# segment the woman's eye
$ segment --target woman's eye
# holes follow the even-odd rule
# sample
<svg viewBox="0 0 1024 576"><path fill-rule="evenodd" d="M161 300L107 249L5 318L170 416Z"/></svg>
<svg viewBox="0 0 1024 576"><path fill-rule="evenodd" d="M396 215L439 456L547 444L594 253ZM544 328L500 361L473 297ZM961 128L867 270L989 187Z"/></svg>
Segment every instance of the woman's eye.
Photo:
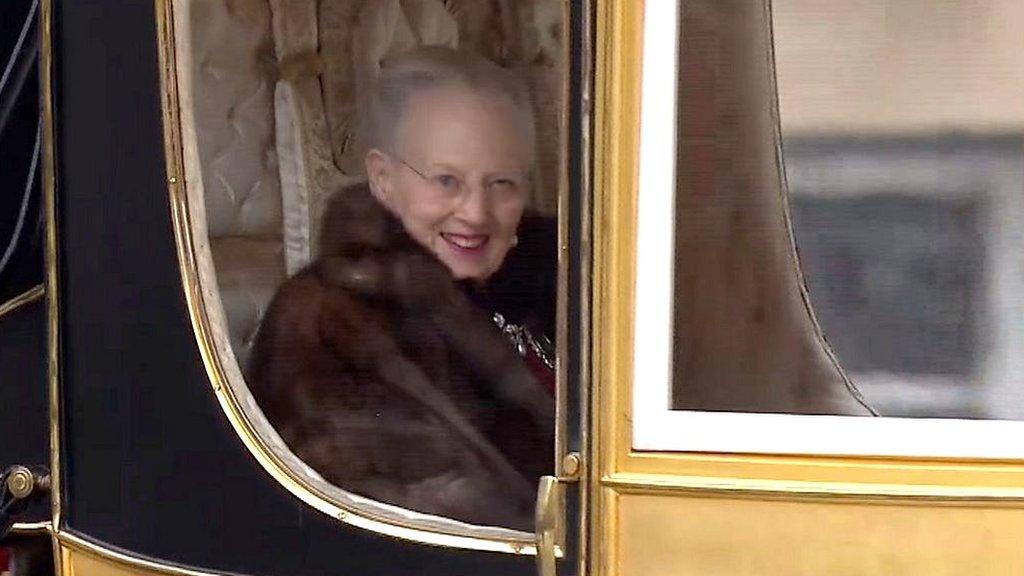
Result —
<svg viewBox="0 0 1024 576"><path fill-rule="evenodd" d="M501 193L510 195L518 193L520 186L516 180L502 178L491 181L491 187Z"/></svg>
<svg viewBox="0 0 1024 576"><path fill-rule="evenodd" d="M455 176L447 174L443 174L434 177L435 182L441 187L447 191L456 192L460 189L459 181Z"/></svg>

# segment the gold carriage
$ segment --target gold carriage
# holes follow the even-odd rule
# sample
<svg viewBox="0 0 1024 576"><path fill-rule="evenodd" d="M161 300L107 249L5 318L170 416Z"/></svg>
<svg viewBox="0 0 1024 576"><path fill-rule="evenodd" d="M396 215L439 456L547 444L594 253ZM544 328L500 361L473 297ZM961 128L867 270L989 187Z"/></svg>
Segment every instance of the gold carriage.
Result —
<svg viewBox="0 0 1024 576"><path fill-rule="evenodd" d="M58 574L663 574L1010 574L1024 570L1024 387L1024 264L1021 259L1024 129L1022 11L1014 0L914 7L895 1L819 4L794 0L526 1L186 0L91 2L41 0L39 11L45 282L25 284L0 307L0 364L5 398L0 465L26 465L9 473L6 489L28 506L13 525L9 542L47 539ZM310 260L322 205L329 192L360 178L351 150L354 104L384 54L419 44L442 44L483 53L526 76L538 110L541 157L532 205L559 220L556 457L538 487L535 532L475 525L373 501L326 482L287 449L253 400L240 367L276 286Z"/></svg>

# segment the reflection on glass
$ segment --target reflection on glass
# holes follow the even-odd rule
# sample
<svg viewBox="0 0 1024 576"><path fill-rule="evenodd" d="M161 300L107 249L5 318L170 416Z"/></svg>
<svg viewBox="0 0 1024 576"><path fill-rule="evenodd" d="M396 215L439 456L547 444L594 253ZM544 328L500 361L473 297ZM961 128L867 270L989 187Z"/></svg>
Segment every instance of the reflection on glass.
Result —
<svg viewBox="0 0 1024 576"><path fill-rule="evenodd" d="M795 137L788 146L794 229L808 286L820 321L850 375L885 415L979 418L1009 415L1022 406L1012 393L991 395L1002 379L1017 380L1003 371L1020 353L1005 345L1020 338L1021 322L998 312L1002 302L1019 302L1024 292L1006 268L1024 247L1016 236L1014 218L993 211L1009 210L1024 182L1018 174L1022 147L1011 142L993 143L983 138L904 141L898 146L889 143L802 142ZM876 172L870 181L857 171L864 169ZM871 158L871 163L848 162L852 157ZM823 165L834 165L837 169L818 171Z"/></svg>
<svg viewBox="0 0 1024 576"><path fill-rule="evenodd" d="M1024 102L1019 98L1024 81L1024 40L1019 33L1024 7L1014 0L992 0L977 4L955 3L942 7L876 0L870 9L790 0L774 2L782 126L795 237L814 309L844 368L869 400L885 416L1024 419L1024 259Z"/></svg>
<svg viewBox="0 0 1024 576"><path fill-rule="evenodd" d="M675 287L672 405L673 409L826 414L869 414L852 393L819 338L805 304L787 230L777 158L772 98L773 90L768 23L761 8L755 4L697 0L682 3L678 106L678 154L676 204Z"/></svg>
<svg viewBox="0 0 1024 576"><path fill-rule="evenodd" d="M932 406L941 411L928 411L921 415L974 416L968 394L975 385L973 371L983 353L984 311L980 305L984 295L984 239L973 203L894 193L835 199L793 196L794 230L801 247L801 262L818 317L850 374L870 392L909 381L932 389ZM965 396L957 400L965 409L942 408L941 394L958 394L950 386L960 386ZM914 415L913 409L901 408L898 393L884 413L888 415Z"/></svg>
<svg viewBox="0 0 1024 576"><path fill-rule="evenodd" d="M771 118L771 72L765 64L770 44L750 14L732 3L684 2L680 52L679 135L673 407L678 409L853 414L869 404L883 415L1024 419L1024 201L1024 100L1024 40L1009 27L990 27L985 21L1023 22L1024 10L1013 0L991 0L984 11L967 4L933 10L888 0L875 0L864 6L790 0L773 2L781 120L793 231L808 292L802 302L800 280L788 251L786 208L780 200ZM824 346L805 305L812 308L830 346ZM860 406L842 402L863 394Z"/></svg>
<svg viewBox="0 0 1024 576"><path fill-rule="evenodd" d="M1024 282L1019 254L1024 253L1024 209L1020 200L1024 185L1024 112L1019 95L1024 82L1024 40L1008 27L984 27L991 17L1006 23L1024 23L1024 12L1018 2L993 0L977 5L950 5L940 9L878 1L876 9L856 10L838 5L824 8L799 0L774 3L782 128L795 236L816 316L848 373L882 415L982 418L1024 418L1024 392L1020 376L1024 361ZM845 37L834 25L838 16L863 34Z"/></svg>
<svg viewBox="0 0 1024 576"><path fill-rule="evenodd" d="M531 530L537 478L552 469L554 425L554 322L557 273L555 207L560 135L558 123L535 121L559 117L561 81L561 3L538 3L533 10L498 14L508 6L449 12L444 2L421 3L412 15L399 3L319 3L317 30L269 24L310 21L296 3L234 7L213 1L192 7L197 134L212 252L235 353L244 368L249 390L277 434L311 473L349 492L400 507L477 524Z"/></svg>

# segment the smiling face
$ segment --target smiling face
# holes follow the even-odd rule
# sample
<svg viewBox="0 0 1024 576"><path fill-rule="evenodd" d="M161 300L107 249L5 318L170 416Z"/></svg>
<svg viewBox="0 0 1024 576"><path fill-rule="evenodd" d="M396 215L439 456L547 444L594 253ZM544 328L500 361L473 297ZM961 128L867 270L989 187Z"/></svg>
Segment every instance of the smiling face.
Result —
<svg viewBox="0 0 1024 576"><path fill-rule="evenodd" d="M520 123L523 116L511 101L496 95L479 94L461 87L441 87L421 90L409 96L404 116L396 130L394 150L370 150L366 157L367 173L374 196L399 219L410 236L433 252L451 271L455 278L484 281L500 268L508 252L515 243L517 229L526 201L532 147Z"/></svg>

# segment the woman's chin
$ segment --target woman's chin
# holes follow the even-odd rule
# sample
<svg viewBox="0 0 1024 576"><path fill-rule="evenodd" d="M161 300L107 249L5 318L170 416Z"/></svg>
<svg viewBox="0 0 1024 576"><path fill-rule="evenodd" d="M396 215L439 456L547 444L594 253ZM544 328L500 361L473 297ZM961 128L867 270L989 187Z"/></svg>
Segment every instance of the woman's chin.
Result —
<svg viewBox="0 0 1024 576"><path fill-rule="evenodd" d="M454 279L460 281L464 281L468 280L482 282L490 276L492 271L488 265L484 262L466 262L459 259L443 258L442 261L450 270Z"/></svg>
<svg viewBox="0 0 1024 576"><path fill-rule="evenodd" d="M441 260L449 269L456 280L472 280L483 281L493 272L492 259L486 250L477 251L460 249L454 249L446 245L438 255Z"/></svg>
<svg viewBox="0 0 1024 576"><path fill-rule="evenodd" d="M452 272L453 278L458 281L468 281L481 282L485 281L490 274L486 271L482 269L453 268L449 266L449 268Z"/></svg>

